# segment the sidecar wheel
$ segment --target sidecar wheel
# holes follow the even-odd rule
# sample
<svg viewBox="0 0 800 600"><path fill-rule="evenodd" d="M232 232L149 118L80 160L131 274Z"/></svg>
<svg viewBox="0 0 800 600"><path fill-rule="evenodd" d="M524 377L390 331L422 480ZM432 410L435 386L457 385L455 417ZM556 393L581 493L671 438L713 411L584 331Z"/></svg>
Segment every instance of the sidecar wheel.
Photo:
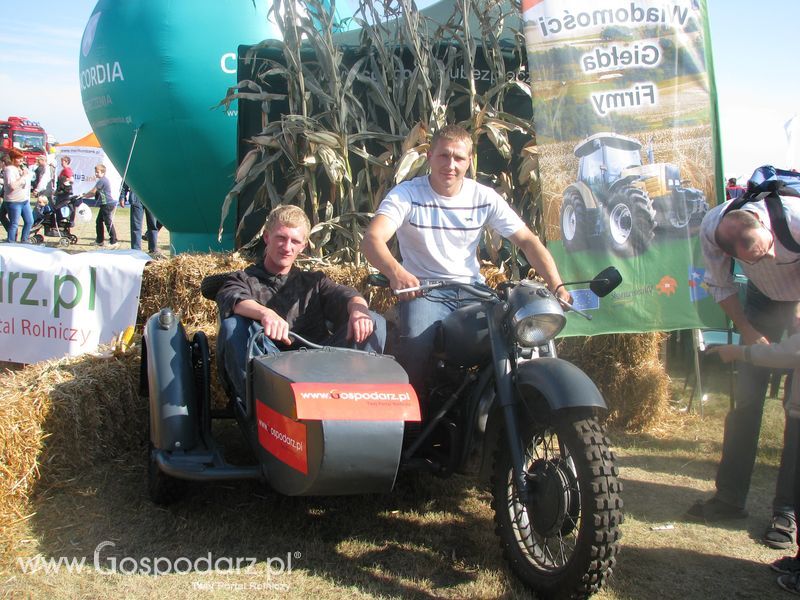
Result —
<svg viewBox="0 0 800 600"><path fill-rule="evenodd" d="M617 480L617 469L603 429L595 418L564 420L549 428L537 427L531 424L523 428L525 465L532 492L527 504L519 498L512 474L512 463L505 436L500 437L494 463L492 490L496 529L504 556L515 574L542 598L587 598L600 589L610 575L615 564L620 534L618 527L622 520L621 484Z"/></svg>
<svg viewBox="0 0 800 600"><path fill-rule="evenodd" d="M152 502L158 505L165 506L173 503L182 498L186 490L186 482L167 475L160 470L155 459L155 449L151 442L149 446L148 461L148 492Z"/></svg>

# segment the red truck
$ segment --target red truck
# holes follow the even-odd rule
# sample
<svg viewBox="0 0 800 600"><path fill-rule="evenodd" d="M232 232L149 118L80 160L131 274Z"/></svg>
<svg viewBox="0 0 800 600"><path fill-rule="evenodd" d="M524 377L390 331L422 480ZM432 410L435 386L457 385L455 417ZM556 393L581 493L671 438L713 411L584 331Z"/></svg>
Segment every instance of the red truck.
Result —
<svg viewBox="0 0 800 600"><path fill-rule="evenodd" d="M40 124L25 117L11 116L6 120L0 120L0 156L5 155L13 146L24 152L26 161L30 166L34 164L37 156L47 154L49 146L47 140L47 134Z"/></svg>

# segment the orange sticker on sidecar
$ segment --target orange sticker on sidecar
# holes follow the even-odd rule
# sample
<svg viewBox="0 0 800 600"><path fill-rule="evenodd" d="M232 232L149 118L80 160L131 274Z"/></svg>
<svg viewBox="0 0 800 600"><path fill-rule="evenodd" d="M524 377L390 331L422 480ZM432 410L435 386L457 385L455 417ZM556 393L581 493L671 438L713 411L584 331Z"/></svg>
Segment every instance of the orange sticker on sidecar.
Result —
<svg viewBox="0 0 800 600"><path fill-rule="evenodd" d="M411 384L355 384L311 383L291 383L296 408L297 419L318 420L392 421L420 421L419 401Z"/></svg>
<svg viewBox="0 0 800 600"><path fill-rule="evenodd" d="M258 437L260 445L279 460L305 475L308 475L308 459L306 433L306 425L295 421L275 411L262 402L257 400L256 405L258 428Z"/></svg>

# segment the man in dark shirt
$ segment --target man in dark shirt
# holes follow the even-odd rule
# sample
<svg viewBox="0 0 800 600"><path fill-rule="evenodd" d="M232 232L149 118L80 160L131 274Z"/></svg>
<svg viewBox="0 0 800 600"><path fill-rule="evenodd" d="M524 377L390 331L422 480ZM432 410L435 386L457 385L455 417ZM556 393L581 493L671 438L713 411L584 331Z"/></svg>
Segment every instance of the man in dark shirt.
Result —
<svg viewBox="0 0 800 600"><path fill-rule="evenodd" d="M304 212L296 206L284 205L274 209L267 218L263 236L266 247L263 261L230 275L221 287L216 296L221 322L217 345L226 373L237 395L244 400L246 394L245 371L250 338L264 330L265 337L253 349L258 353L274 353L291 348L292 342L288 334L292 331L312 342L332 346L345 346L349 342L357 348L382 353L387 329L383 317L369 310L366 300L354 289L334 282L320 271L304 271L292 266L298 255L307 245L310 223ZM330 331L327 322L333 323Z"/></svg>

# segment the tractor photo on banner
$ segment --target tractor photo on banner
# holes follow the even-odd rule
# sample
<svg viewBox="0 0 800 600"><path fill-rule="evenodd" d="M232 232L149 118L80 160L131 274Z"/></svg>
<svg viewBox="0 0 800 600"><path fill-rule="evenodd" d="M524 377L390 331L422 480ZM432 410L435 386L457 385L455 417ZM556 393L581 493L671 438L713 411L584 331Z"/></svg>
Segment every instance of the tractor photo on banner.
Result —
<svg viewBox="0 0 800 600"><path fill-rule="evenodd" d="M602 302L614 304L615 310L599 311L594 321L571 320L566 335L684 329L723 325L722 313L703 287L703 264L697 236L702 216L717 203L721 176L715 95L705 0L650 1L646 0L522 0L528 61L531 74L545 237L565 280L581 279L611 263L622 272L624 284ZM572 294L580 307L590 310L600 302L589 290Z"/></svg>

